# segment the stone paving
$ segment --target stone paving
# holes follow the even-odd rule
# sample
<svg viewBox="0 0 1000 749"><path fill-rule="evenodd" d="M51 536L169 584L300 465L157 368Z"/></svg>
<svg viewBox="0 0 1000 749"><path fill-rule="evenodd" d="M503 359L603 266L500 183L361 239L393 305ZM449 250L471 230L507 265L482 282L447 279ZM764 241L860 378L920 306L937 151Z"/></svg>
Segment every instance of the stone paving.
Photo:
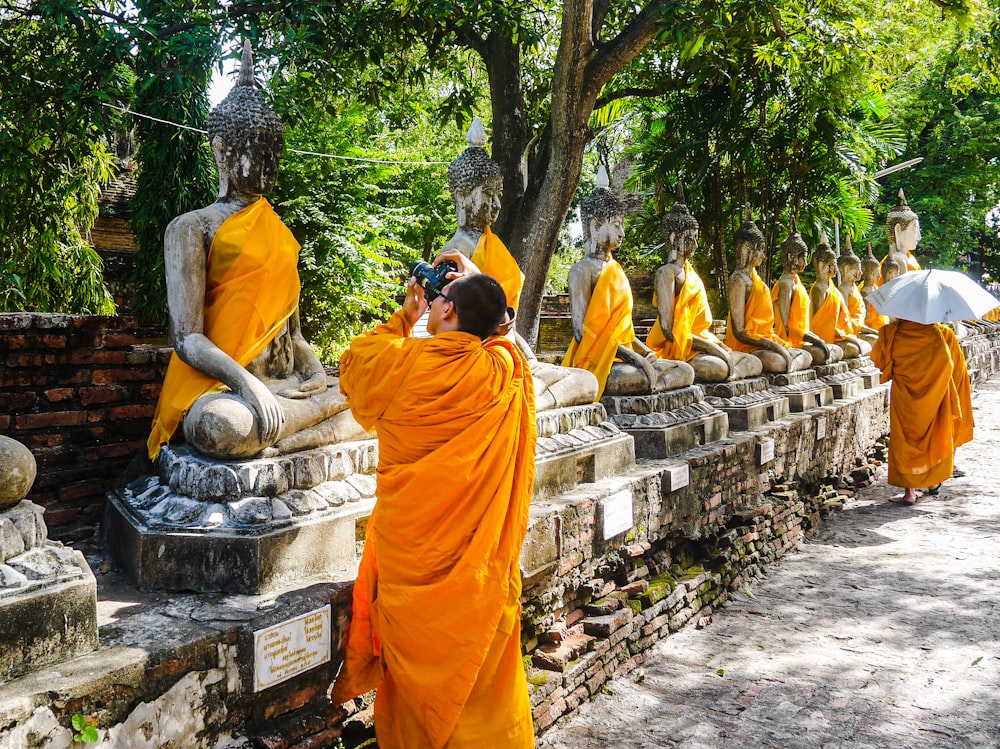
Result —
<svg viewBox="0 0 1000 749"><path fill-rule="evenodd" d="M937 497L924 497L912 508L887 501L901 491L886 485L884 467L875 483L847 501L844 511L829 516L820 532L731 599L701 630L689 627L661 642L640 671L609 683L604 694L539 738L538 749L605 749L613 747L700 749L863 749L1000 747L1000 467L1000 381L982 384L974 394L976 439L959 450L956 465L968 475L947 481Z"/></svg>

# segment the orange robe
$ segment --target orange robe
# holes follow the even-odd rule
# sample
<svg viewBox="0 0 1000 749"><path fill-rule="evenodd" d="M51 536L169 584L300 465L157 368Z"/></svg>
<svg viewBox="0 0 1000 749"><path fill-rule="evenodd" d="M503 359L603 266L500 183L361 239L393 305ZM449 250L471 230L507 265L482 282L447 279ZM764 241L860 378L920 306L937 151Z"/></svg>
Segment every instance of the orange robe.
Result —
<svg viewBox="0 0 1000 749"><path fill-rule="evenodd" d="M866 303L857 286L854 285L849 296L846 297L846 301L849 319L851 323L853 333L859 333L861 329L866 323Z"/></svg>
<svg viewBox="0 0 1000 749"><path fill-rule="evenodd" d="M517 310L520 294L523 286L524 276L515 260L501 240L486 226L484 231L470 260L484 273L491 276L499 282L507 295L507 304Z"/></svg>
<svg viewBox="0 0 1000 749"><path fill-rule="evenodd" d="M811 301L808 293L799 279L798 274L793 274L794 284L792 298L790 302L788 326L787 330L779 313L774 315L776 332L781 337L787 340L792 347L801 348L804 343L804 334L810 330L809 324ZM772 288L771 297L774 310L778 312L779 281Z"/></svg>
<svg viewBox="0 0 1000 749"><path fill-rule="evenodd" d="M273 340L297 307L300 288L297 265L300 246L266 200L261 199L228 217L216 231L206 261L206 282L203 332L215 345L243 366L247 366ZM162 446L169 443L181 424L184 415L200 396L226 389L222 383L183 362L174 351L171 357L155 412L147 447L150 458L155 461Z"/></svg>
<svg viewBox="0 0 1000 749"><path fill-rule="evenodd" d="M367 526L366 541L353 594L353 612L342 670L335 681L332 696L335 705L376 688L375 723L378 744L382 749L496 747L520 749L534 746L531 712L520 645L520 550L526 531L533 484L536 434L533 383L525 358L510 341L498 336L483 342L468 333L450 332L423 339L408 338L409 326L400 310L385 324L354 340L341 359L341 386L359 423L376 430L380 442L376 505Z"/></svg>
<svg viewBox="0 0 1000 749"><path fill-rule="evenodd" d="M689 361L700 353L693 349L693 337L699 337L721 345L721 340L710 331L713 320L704 284L688 260L684 262L685 280L675 300L672 330L673 342L666 340L658 317L647 337L646 345L661 358L684 361ZM658 303L654 292L653 305Z"/></svg>
<svg viewBox="0 0 1000 749"><path fill-rule="evenodd" d="M620 344L627 346L636 341L632 320L633 299L628 279L621 267L614 259L608 259L599 276L583 321L583 337L579 342L574 337L561 363L563 367L576 367L589 370L597 377L599 384L598 399L603 393Z"/></svg>
<svg viewBox="0 0 1000 749"><path fill-rule="evenodd" d="M839 290L834 283L829 283L827 296L819 307L813 311L809 329L829 345L854 333L853 324L850 318L847 304Z"/></svg>
<svg viewBox="0 0 1000 749"><path fill-rule="evenodd" d="M751 272L752 287L745 303L744 316L744 330L747 335L756 339L767 338L788 347L789 343L776 333L774 328L775 322L774 308L770 292L754 268ZM731 315L727 322L726 345L736 351L750 353L760 348L741 342L734 336Z"/></svg>
<svg viewBox="0 0 1000 749"><path fill-rule="evenodd" d="M865 321L865 325L875 330L879 330L891 320L888 317L879 313L875 306L871 302L866 300L866 305L867 311Z"/></svg>
<svg viewBox="0 0 1000 749"><path fill-rule="evenodd" d="M894 320L882 328L871 354L872 361L882 370L881 382L892 381L890 400L889 483L899 487L920 488L935 485L952 476L954 448L971 440L974 425L969 380L965 358L953 331L941 324L926 325L904 320Z"/></svg>

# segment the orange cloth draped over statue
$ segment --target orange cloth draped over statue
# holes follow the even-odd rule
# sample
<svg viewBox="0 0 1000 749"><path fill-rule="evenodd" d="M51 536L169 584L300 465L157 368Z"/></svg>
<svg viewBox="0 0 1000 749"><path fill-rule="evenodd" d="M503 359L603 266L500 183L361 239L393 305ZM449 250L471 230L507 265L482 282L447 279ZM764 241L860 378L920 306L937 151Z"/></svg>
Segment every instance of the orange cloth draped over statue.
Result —
<svg viewBox="0 0 1000 749"><path fill-rule="evenodd" d="M408 338L409 326L401 311L370 333L356 338L341 359L341 387L359 424L377 431L379 442L377 503L367 526L365 546L353 595L353 611L343 667L335 682L332 697L335 705L376 688L375 723L379 748L534 747L531 713L520 647L520 556L533 486L536 433L533 382L524 356L506 338L494 337L483 342L468 333L449 332L422 339Z"/></svg>
<svg viewBox="0 0 1000 749"><path fill-rule="evenodd" d="M524 275L515 260L503 242L491 230L488 224L480 237L471 259L481 272L491 276L499 282L506 293L508 305L517 310L524 279Z"/></svg>
<svg viewBox="0 0 1000 749"><path fill-rule="evenodd" d="M857 286L853 286L850 295L846 297L846 301L849 319L851 323L852 331L855 334L860 332L862 326L866 325L866 303Z"/></svg>
<svg viewBox="0 0 1000 749"><path fill-rule="evenodd" d="M792 347L801 348L804 343L804 333L809 331L810 308L811 304L809 295L797 274L793 274L794 282L792 297L790 301L788 327L786 328L780 314L774 314L776 334L787 340ZM778 313L779 282L772 287L771 297L774 311Z"/></svg>
<svg viewBox="0 0 1000 749"><path fill-rule="evenodd" d="M579 342L574 337L562 361L563 367L578 367L591 371L599 381L598 400L603 394L619 345L628 346L636 340L632 320L633 299L628 279L620 265L612 258L607 261L598 278L583 321L583 337Z"/></svg>
<svg viewBox="0 0 1000 749"><path fill-rule="evenodd" d="M757 339L767 338L788 347L789 343L775 332L775 318L773 304L770 293L763 281L757 273L755 269L751 269L752 286L744 306L744 331L749 337ZM760 348L755 346L746 344L736 338L732 330L732 321L730 316L727 323L726 345L735 351L750 353Z"/></svg>
<svg viewBox="0 0 1000 749"><path fill-rule="evenodd" d="M921 270L921 266L916 258L909 250L906 254L907 271ZM884 257L880 263L880 268L884 276L884 262L894 253L890 252ZM880 278L876 286L880 286L885 282Z"/></svg>
<svg viewBox="0 0 1000 749"><path fill-rule="evenodd" d="M813 311L809 329L828 344L834 343L838 340L854 334L854 327L850 318L847 304L839 290L834 283L829 283L828 288L828 293L822 304Z"/></svg>
<svg viewBox="0 0 1000 749"><path fill-rule="evenodd" d="M881 382L892 381L890 401L889 483L899 487L918 488L933 486L952 476L954 448L971 440L974 424L971 407L971 395L966 362L954 333L942 324L926 325L904 320L894 320L882 328L871 354L872 361L882 370Z"/></svg>
<svg viewBox="0 0 1000 749"><path fill-rule="evenodd" d="M866 315L864 323L867 326L875 330L879 330L890 321L890 318L878 312L877 308L869 301L865 299L866 309ZM865 287L862 283L858 289Z"/></svg>
<svg viewBox="0 0 1000 749"><path fill-rule="evenodd" d="M265 199L261 199L228 217L221 225L214 236L206 261L206 281L203 332L208 339L242 366L247 366L273 339L296 309L299 299L300 285L297 269L299 244ZM184 415L198 398L207 393L225 389L220 382L183 362L174 351L171 357L157 405L147 446L150 458L155 461L162 446L169 443L182 422Z"/></svg>
<svg viewBox="0 0 1000 749"><path fill-rule="evenodd" d="M689 261L684 261L685 281L675 300L672 330L673 340L667 342L658 316L647 338L646 345L661 358L683 361L689 361L700 353L693 349L693 337L706 339L713 343L721 344L721 340L710 330L713 320L704 283ZM654 292L653 304L656 308L657 300Z"/></svg>

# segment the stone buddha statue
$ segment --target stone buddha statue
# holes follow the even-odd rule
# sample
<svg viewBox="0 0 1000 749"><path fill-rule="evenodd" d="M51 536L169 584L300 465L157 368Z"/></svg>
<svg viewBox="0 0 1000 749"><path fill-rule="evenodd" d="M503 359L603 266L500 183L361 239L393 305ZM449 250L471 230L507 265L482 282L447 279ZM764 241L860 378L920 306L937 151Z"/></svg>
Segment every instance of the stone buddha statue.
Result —
<svg viewBox="0 0 1000 749"><path fill-rule="evenodd" d="M469 145L448 167L448 182L457 214L458 229L441 251L455 249L471 259L481 271L498 279L507 294L510 307L516 310L524 277L516 262L502 242L490 229L500 210L503 187L502 172L499 165L491 159L485 148L486 135L481 118L475 117L466 138ZM526 340L512 328L513 319L506 321L510 336L529 362L535 386L536 407L538 411L596 402L598 395L597 377L585 369L554 365L539 360Z"/></svg>
<svg viewBox="0 0 1000 749"><path fill-rule="evenodd" d="M900 188L896 205L887 215L886 222L886 229L889 247L887 258L891 256L902 262L905 268L904 272L910 270L920 270L921 266L913 254L921 237L918 215L908 206L903 189ZM883 265L883 276L887 275Z"/></svg>
<svg viewBox="0 0 1000 749"><path fill-rule="evenodd" d="M882 282L882 266L874 255L871 243L867 243L866 256L861 260L862 274L862 283L861 292L866 304L866 315L865 322L866 326L876 331L888 323L889 319L885 316L880 314L868 297L871 291L879 286ZM894 259L891 263L898 272L899 269Z"/></svg>
<svg viewBox="0 0 1000 749"><path fill-rule="evenodd" d="M625 202L610 190L607 172L603 166L599 170L596 189L580 204L585 256L570 268L569 290L574 338L563 361L563 366L576 366L588 369L598 377L602 395L640 395L658 393L691 385L696 373L687 362L660 359L644 344L636 339L632 322L633 297L627 277L612 255L624 239Z"/></svg>
<svg viewBox="0 0 1000 749"><path fill-rule="evenodd" d="M208 456L223 459L241 459L268 453L284 453L366 436L350 413L346 401L301 333L299 318L298 244L264 197L275 185L283 142L283 125L255 86L250 46L245 45L240 79L226 98L209 114L208 133L220 180L218 201L175 218L165 230L164 253L173 352L157 407L148 444L150 457L156 459L162 446L175 439L182 424L186 443Z"/></svg>
<svg viewBox="0 0 1000 749"><path fill-rule="evenodd" d="M774 309L771 294L755 269L765 260L765 237L752 220L748 204L744 209L744 221L734 235L736 267L728 279L729 309L726 344L734 350L752 354L761 360L764 371L772 373L786 373L808 368L812 362L812 355L803 349L792 346L778 336L775 330Z"/></svg>
<svg viewBox="0 0 1000 749"><path fill-rule="evenodd" d="M704 284L690 261L698 249L699 224L686 205L682 186L679 181L675 206L661 218L661 228L669 261L656 272L654 287L654 302L658 315L646 343L660 358L686 361L693 367L697 381L720 382L759 376L763 369L759 359L746 353L733 351L710 331L713 320Z"/></svg>
<svg viewBox="0 0 1000 749"><path fill-rule="evenodd" d="M867 310L866 303L857 283L861 279L863 270L861 259L854 253L850 237L846 236L844 250L837 260L837 265L839 276L838 289L847 304L849 316L853 324L855 334L863 340L874 343L878 336L877 329L873 328L867 324Z"/></svg>
<svg viewBox="0 0 1000 749"><path fill-rule="evenodd" d="M812 311L810 324L811 330L829 345L836 345L842 349L844 358L851 359L870 352L871 345L857 337L853 322L850 316L847 303L834 281L837 268L837 257L824 238L814 253L813 262L816 279L810 290L810 295Z"/></svg>
<svg viewBox="0 0 1000 749"><path fill-rule="evenodd" d="M772 300L775 310L775 326L778 336L797 348L802 348L810 353L813 364L829 364L840 360L844 354L838 347L830 345L810 329L811 303L809 294L798 275L806 268L808 249L792 217L789 236L781 243L782 274L772 288Z"/></svg>

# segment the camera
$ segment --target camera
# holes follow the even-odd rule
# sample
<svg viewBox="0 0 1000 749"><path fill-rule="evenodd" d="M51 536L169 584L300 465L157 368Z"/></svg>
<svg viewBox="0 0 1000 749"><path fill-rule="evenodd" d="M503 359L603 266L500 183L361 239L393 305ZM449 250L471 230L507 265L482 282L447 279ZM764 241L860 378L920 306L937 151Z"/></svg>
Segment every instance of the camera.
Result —
<svg viewBox="0 0 1000 749"><path fill-rule="evenodd" d="M446 260L436 267L424 261L417 261L412 265L410 273L415 279L417 284L424 289L425 297L428 304L432 303L436 297L443 293L443 289L450 281L445 278L449 272L458 272L458 266L454 261Z"/></svg>

